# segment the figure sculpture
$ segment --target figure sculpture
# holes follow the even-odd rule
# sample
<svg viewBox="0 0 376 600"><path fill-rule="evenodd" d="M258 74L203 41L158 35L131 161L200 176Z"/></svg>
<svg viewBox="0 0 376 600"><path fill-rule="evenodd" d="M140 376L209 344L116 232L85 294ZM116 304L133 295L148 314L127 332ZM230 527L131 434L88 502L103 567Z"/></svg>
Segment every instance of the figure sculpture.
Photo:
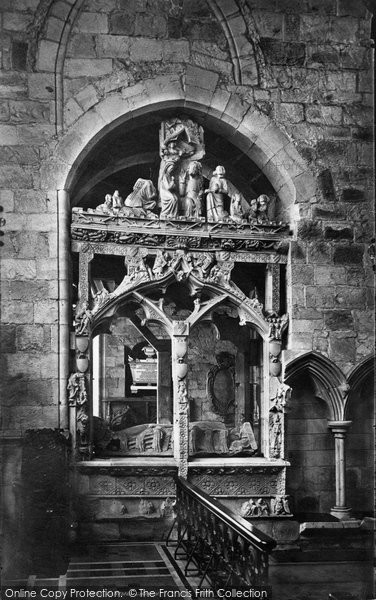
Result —
<svg viewBox="0 0 376 600"><path fill-rule="evenodd" d="M88 301L84 301L80 308L78 305L76 309L75 320L75 331L76 335L87 335L89 332L92 319L92 313L90 309L89 310L89 305Z"/></svg>
<svg viewBox="0 0 376 600"><path fill-rule="evenodd" d="M106 194L104 203L99 205L95 208L95 212L102 213L102 214L111 215L112 213L112 198L111 194ZM89 212L93 211L92 210L91 208L88 212Z"/></svg>
<svg viewBox="0 0 376 600"><path fill-rule="evenodd" d="M156 205L156 191L154 185L151 180L147 180L142 178L138 178L133 187L133 191L127 196L124 203L124 207L120 209L120 214L133 217L152 218L157 218L156 214L152 212Z"/></svg>
<svg viewBox="0 0 376 600"><path fill-rule="evenodd" d="M123 204L123 200L118 190L115 190L115 191L112 197L112 209L116 211L120 210L122 208Z"/></svg>
<svg viewBox="0 0 376 600"><path fill-rule="evenodd" d="M228 193L228 184L225 176L226 172L223 166L219 165L216 168L210 181L209 188L207 191L207 196L206 200L207 204L207 221L216 222L224 220L226 218L227 214L224 207L224 200Z"/></svg>
<svg viewBox="0 0 376 600"><path fill-rule="evenodd" d="M201 204L201 200L203 193L202 186L203 180L201 163L197 161L192 161L189 165L188 170L186 171L184 180L185 186L185 216L192 218L200 218L202 209Z"/></svg>
<svg viewBox="0 0 376 600"><path fill-rule="evenodd" d="M262 224L269 223L270 219L269 212L270 198L266 194L262 194L256 199L250 200L250 207L248 211L247 217L249 222L255 224Z"/></svg>
<svg viewBox="0 0 376 600"><path fill-rule="evenodd" d="M169 159L161 162L161 167L159 179L159 191L161 210L160 219L176 218L178 215L178 201L177 188L175 180L175 171L176 161Z"/></svg>
<svg viewBox="0 0 376 600"><path fill-rule="evenodd" d="M269 221L268 208L269 210L270 198L265 194L261 194L258 198L257 200L258 204L258 222L260 223L264 223Z"/></svg>
<svg viewBox="0 0 376 600"><path fill-rule="evenodd" d="M244 217L241 200L241 195L239 194L234 194L231 199L230 210L230 214L231 220L232 220L237 223L241 223L243 221Z"/></svg>
<svg viewBox="0 0 376 600"><path fill-rule="evenodd" d="M257 198L255 198L250 200L250 208L248 212L248 218L249 222L254 223L258 222L257 221L258 209L258 203Z"/></svg>

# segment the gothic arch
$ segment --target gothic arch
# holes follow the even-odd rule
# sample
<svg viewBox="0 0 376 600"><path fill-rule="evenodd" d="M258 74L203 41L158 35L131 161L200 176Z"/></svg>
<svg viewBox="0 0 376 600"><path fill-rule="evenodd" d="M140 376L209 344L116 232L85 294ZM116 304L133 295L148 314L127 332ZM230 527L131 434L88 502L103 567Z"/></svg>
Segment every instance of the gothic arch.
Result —
<svg viewBox="0 0 376 600"><path fill-rule="evenodd" d="M374 382L374 375L375 357L372 355L367 357L352 369L347 378L349 387L349 392L346 400L344 409L345 419L347 419L350 407L356 400L360 388L366 381L372 377Z"/></svg>
<svg viewBox="0 0 376 600"><path fill-rule="evenodd" d="M246 296L238 289L231 290L229 286L223 287L215 283L203 281L190 274L187 280L193 291L200 289L210 292L212 299L205 303L192 313L186 320L193 327L212 310L221 303L230 303L238 309L239 319L244 325L247 321L253 325L264 340L268 340L269 326L262 314L261 307L259 311ZM116 313L118 307L128 301L134 301L143 308L146 316L145 321L159 322L172 335L173 324L164 312L159 303L150 301L147 294L157 289L165 289L176 280L175 272L171 272L159 280L142 282L132 288L128 289L117 295L115 290L112 298L93 313L92 329L94 332L100 328L102 324L111 319ZM287 326L286 322L283 327Z"/></svg>
<svg viewBox="0 0 376 600"><path fill-rule="evenodd" d="M311 377L315 388L315 392L325 401L328 406L331 420L336 421L344 420L345 399L348 386L344 375L340 369L332 362L328 358L317 352L313 351L302 355L287 362L285 369L285 382L293 386L293 379L299 375L308 373Z"/></svg>
<svg viewBox="0 0 376 600"><path fill-rule="evenodd" d="M29 62L37 71L55 73L55 81L56 128L58 132L63 130L63 83L62 78L67 47L73 26L86 0L69 0L69 2L63 3L52 0L48 3L41 3L38 9L34 23L34 41L30 50ZM207 0L209 9L217 20L223 31L228 45L233 71L234 83L238 85L242 83L242 72L248 72L254 85L258 82L257 67L253 49L247 38L247 24L244 14L244 7L239 5L237 0L232 0L222 6L215 0Z"/></svg>

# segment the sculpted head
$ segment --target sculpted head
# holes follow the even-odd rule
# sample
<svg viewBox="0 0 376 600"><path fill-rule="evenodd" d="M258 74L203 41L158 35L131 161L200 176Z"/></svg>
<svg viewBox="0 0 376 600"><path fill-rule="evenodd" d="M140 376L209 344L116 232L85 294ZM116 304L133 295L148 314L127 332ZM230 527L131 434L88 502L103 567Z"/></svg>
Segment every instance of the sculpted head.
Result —
<svg viewBox="0 0 376 600"><path fill-rule="evenodd" d="M196 161L193 161L189 164L188 173L193 176L200 175L201 175L202 171L202 167L200 162Z"/></svg>
<svg viewBox="0 0 376 600"><path fill-rule="evenodd" d="M218 165L213 173L213 175L215 175L219 177L224 177L226 173L224 166Z"/></svg>
<svg viewBox="0 0 376 600"><path fill-rule="evenodd" d="M270 200L268 196L265 194L263 194L259 196L257 202L258 204L258 208L260 212L265 212L267 211Z"/></svg>

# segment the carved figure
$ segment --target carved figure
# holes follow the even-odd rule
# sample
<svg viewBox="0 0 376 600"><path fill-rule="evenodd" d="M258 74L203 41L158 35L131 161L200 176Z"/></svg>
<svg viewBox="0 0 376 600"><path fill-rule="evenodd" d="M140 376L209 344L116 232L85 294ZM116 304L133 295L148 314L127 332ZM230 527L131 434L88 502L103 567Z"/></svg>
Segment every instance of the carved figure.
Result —
<svg viewBox="0 0 376 600"><path fill-rule="evenodd" d="M154 277L158 279L164 276L168 270L171 264L171 260L167 252L158 249L152 271L154 276Z"/></svg>
<svg viewBox="0 0 376 600"><path fill-rule="evenodd" d="M193 273L197 276L202 279L206 279L210 275L215 259L214 253L200 253L192 256L193 266Z"/></svg>
<svg viewBox="0 0 376 600"><path fill-rule="evenodd" d="M78 406L82 406L86 404L88 400L86 388L86 383L85 376L81 373L72 373L69 378L67 387L68 393L68 403L72 406L76 405Z"/></svg>
<svg viewBox="0 0 376 600"><path fill-rule="evenodd" d="M279 458L281 453L282 437L282 424L281 413L276 412L274 413L270 413L270 453L272 458Z"/></svg>
<svg viewBox="0 0 376 600"><path fill-rule="evenodd" d="M111 194L106 194L104 203L99 205L95 208L95 212L104 214L108 215L112 215L112 198Z"/></svg>
<svg viewBox="0 0 376 600"><path fill-rule="evenodd" d="M231 220L232 220L237 223L241 223L243 221L244 217L241 200L241 198L240 194L234 194L231 199L230 210L230 214Z"/></svg>
<svg viewBox="0 0 376 600"><path fill-rule="evenodd" d="M132 216L146 218L157 218L156 214L152 212L156 205L156 190L151 180L140 178L135 182L132 192L125 198L124 206L119 213L128 216Z"/></svg>
<svg viewBox="0 0 376 600"><path fill-rule="evenodd" d="M153 433L152 448L155 452L160 453L162 450L162 446L161 448L163 437L163 429L161 426L157 425L153 428Z"/></svg>
<svg viewBox="0 0 376 600"><path fill-rule="evenodd" d="M273 514L278 515L282 515L291 514L291 513L288 502L288 498L289 497L280 495L275 497L275 499L272 499L271 502L272 510Z"/></svg>
<svg viewBox="0 0 376 600"><path fill-rule="evenodd" d="M187 217L200 218L202 210L201 203L201 199L203 195L202 184L203 180L201 163L197 161L192 161L189 165L185 178L185 194L186 192L185 201L185 214Z"/></svg>
<svg viewBox="0 0 376 600"><path fill-rule="evenodd" d="M258 209L258 222L260 223L264 223L269 221L268 208L269 210L270 198L265 194L263 194L258 197L257 201Z"/></svg>
<svg viewBox="0 0 376 600"><path fill-rule="evenodd" d="M231 272L234 266L234 262L230 261L221 263L219 263L212 268L210 272L209 279L213 282L220 285L225 286L230 284Z"/></svg>
<svg viewBox="0 0 376 600"><path fill-rule="evenodd" d="M90 309L89 310L89 305L88 301L84 301L81 306L81 308L79 304L76 309L75 320L75 331L76 335L81 335L88 334L90 330L90 327L92 319L92 313Z"/></svg>
<svg viewBox="0 0 376 600"><path fill-rule="evenodd" d="M250 204L250 208L248 212L248 219L251 223L255 223L257 222L258 210L258 203L257 199L251 199Z"/></svg>
<svg viewBox="0 0 376 600"><path fill-rule="evenodd" d="M119 191L117 190L114 191L112 198L112 208L115 213L119 212L123 205L123 199L120 195Z"/></svg>
<svg viewBox="0 0 376 600"><path fill-rule="evenodd" d="M175 166L175 161L170 159L169 160L161 162L161 167L159 181L159 192L161 207L160 219L165 219L176 218L178 215L178 197L176 191L175 172L174 174Z"/></svg>
<svg viewBox="0 0 376 600"><path fill-rule="evenodd" d="M240 512L241 516L244 517L254 516L257 511L257 507L255 502L252 498L241 505Z"/></svg>
<svg viewBox="0 0 376 600"><path fill-rule="evenodd" d="M269 322L269 329L268 336L270 340L281 340L282 334L282 329L287 321L287 316L283 315L282 317L277 317L274 313L265 319Z"/></svg>
<svg viewBox="0 0 376 600"><path fill-rule="evenodd" d="M141 499L139 505L139 514L142 515L149 515L155 512L155 508L151 501L145 499Z"/></svg>
<svg viewBox="0 0 376 600"><path fill-rule="evenodd" d="M270 510L269 506L265 500L264 498L259 498L256 502L259 511L259 515L262 516L264 515L267 516L270 514Z"/></svg>
<svg viewBox="0 0 376 600"><path fill-rule="evenodd" d="M216 168L210 181L209 188L207 191L207 196L206 200L207 204L207 221L216 222L226 219L227 213L224 208L224 200L228 193L228 184L225 175L225 168L219 164Z"/></svg>
<svg viewBox="0 0 376 600"><path fill-rule="evenodd" d="M175 502L174 498L168 497L161 503L160 510L161 516L164 517L172 516L174 512L174 508Z"/></svg>

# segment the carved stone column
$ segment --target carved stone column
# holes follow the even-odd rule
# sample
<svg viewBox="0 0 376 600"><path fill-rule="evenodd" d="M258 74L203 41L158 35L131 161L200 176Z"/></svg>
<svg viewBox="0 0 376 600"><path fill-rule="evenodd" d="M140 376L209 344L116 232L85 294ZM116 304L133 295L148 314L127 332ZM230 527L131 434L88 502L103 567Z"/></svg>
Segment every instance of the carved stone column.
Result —
<svg viewBox="0 0 376 600"><path fill-rule="evenodd" d="M351 508L346 507L346 491L345 487L346 483L346 472L345 449L345 438L352 421L329 421L328 426L334 435L335 445L335 468L336 490L336 504L330 511L333 516L343 520L349 518L351 513Z"/></svg>
<svg viewBox="0 0 376 600"><path fill-rule="evenodd" d="M92 408L88 400L90 396L90 383L91 326L92 314L89 308L90 286L90 264L94 256L93 249L89 248L84 252L80 252L79 259L79 299L75 314L75 328L76 372L71 375L68 385L69 393L69 403L71 407L70 426L73 444L73 451L82 458L90 458L92 451L91 437L92 425Z"/></svg>
<svg viewBox="0 0 376 600"><path fill-rule="evenodd" d="M282 383L275 377L271 379L269 391L270 392L269 411L269 457L277 459L285 459L285 454L286 450L285 445L285 418L286 408L291 395L291 388L286 384Z"/></svg>
<svg viewBox="0 0 376 600"><path fill-rule="evenodd" d="M69 374L70 327L71 323L70 304L69 249L69 232L70 210L70 201L68 192L64 190L57 190L58 217L58 236L57 245L58 267L58 345L59 357L58 361L59 411L59 428L65 430L69 429L68 403L67 400L66 387Z"/></svg>
<svg viewBox="0 0 376 600"><path fill-rule="evenodd" d="M189 441L189 409L187 389L187 376L188 366L186 359L188 348L189 324L184 321L175 321L173 324L172 347L172 372L173 386L174 408L174 456L178 463L179 475L186 478L188 471Z"/></svg>

